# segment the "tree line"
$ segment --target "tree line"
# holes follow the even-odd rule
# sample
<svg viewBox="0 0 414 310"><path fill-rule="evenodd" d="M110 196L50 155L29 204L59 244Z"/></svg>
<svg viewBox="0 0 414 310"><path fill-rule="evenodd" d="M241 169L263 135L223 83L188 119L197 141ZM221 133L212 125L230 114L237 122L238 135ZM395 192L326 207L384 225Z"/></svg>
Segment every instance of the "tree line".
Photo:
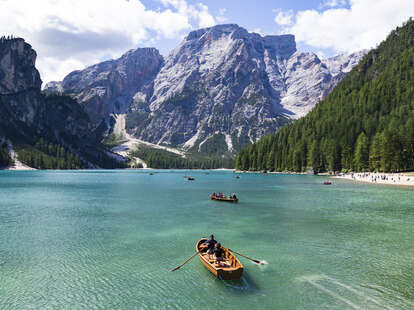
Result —
<svg viewBox="0 0 414 310"><path fill-rule="evenodd" d="M42 138L40 138L33 147L26 147L17 149L18 157L20 161L31 167L39 169L76 169L85 168L85 165L77 155L75 155L61 145L51 143Z"/></svg>
<svg viewBox="0 0 414 310"><path fill-rule="evenodd" d="M163 150L141 146L128 154L133 157L137 157L143 160L149 167L159 169L207 169L230 168L234 168L234 160L230 158L214 157L198 157L189 155L185 158L173 153Z"/></svg>
<svg viewBox="0 0 414 310"><path fill-rule="evenodd" d="M243 170L299 171L305 171L311 166L316 172L331 171L370 171L393 172L414 170L414 22L411 18L407 23L393 31L376 49L370 51L333 91L326 99L318 104L308 115L281 129L276 134L267 136L238 153L236 157L236 169Z"/></svg>
<svg viewBox="0 0 414 310"><path fill-rule="evenodd" d="M8 148L6 143L0 143L0 167L6 167L12 164L12 160L9 155Z"/></svg>

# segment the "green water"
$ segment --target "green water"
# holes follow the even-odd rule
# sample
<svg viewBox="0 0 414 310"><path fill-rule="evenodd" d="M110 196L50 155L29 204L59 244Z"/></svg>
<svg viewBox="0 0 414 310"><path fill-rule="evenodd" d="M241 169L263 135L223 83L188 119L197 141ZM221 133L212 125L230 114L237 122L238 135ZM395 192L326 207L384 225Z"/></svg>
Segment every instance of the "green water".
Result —
<svg viewBox="0 0 414 310"><path fill-rule="evenodd" d="M239 180L230 172L158 172L151 176L146 172L124 171L0 171L0 309L301 309L414 309L414 189L358 184L337 180L330 186L322 186L323 177L303 176L243 174ZM204 268L197 257L175 273L169 271L193 254L196 240L213 232L223 244L251 257L267 261L268 265L258 266L244 259L245 272L241 281L224 282L217 279ZM237 192L241 201L236 204L209 201L208 196L211 191ZM187 173L197 179L191 183L182 177Z"/></svg>

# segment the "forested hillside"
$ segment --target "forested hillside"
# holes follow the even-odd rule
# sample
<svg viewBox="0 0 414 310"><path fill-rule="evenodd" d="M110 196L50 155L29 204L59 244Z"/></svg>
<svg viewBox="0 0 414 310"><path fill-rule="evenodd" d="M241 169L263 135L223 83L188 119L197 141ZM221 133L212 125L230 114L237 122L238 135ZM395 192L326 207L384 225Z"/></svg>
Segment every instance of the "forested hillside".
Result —
<svg viewBox="0 0 414 310"><path fill-rule="evenodd" d="M0 141L0 168L8 166L12 164L11 158L10 158L8 150L6 143Z"/></svg>
<svg viewBox="0 0 414 310"><path fill-rule="evenodd" d="M234 160L228 157L214 156L207 157L205 156L197 156L197 154L187 154L185 159L181 156L164 150L151 148L150 147L140 146L130 154L131 156L141 158L149 167L159 169L206 169L229 168L234 168Z"/></svg>
<svg viewBox="0 0 414 310"><path fill-rule="evenodd" d="M414 169L414 22L411 18L407 23L393 31L377 48L369 52L325 100L319 103L309 114L290 125L283 128L276 134L267 136L237 154L236 168L242 170L303 171L312 166L316 172L329 171L405 171Z"/></svg>
<svg viewBox="0 0 414 310"><path fill-rule="evenodd" d="M123 162L118 162L105 148L100 141L102 132L101 128L95 128L91 122L89 116L78 102L67 95L41 91L42 82L38 71L35 66L36 54L32 47L21 38L1 37L0 42L0 166L9 166L12 162L6 145L12 146L17 153L19 160L34 168L49 169L64 169L87 168L115 168L124 166Z"/></svg>

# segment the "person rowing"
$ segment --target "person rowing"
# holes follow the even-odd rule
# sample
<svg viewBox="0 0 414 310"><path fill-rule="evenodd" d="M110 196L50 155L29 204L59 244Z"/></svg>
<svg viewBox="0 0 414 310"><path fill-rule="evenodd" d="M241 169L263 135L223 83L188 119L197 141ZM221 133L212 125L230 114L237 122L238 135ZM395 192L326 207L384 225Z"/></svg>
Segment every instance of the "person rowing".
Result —
<svg viewBox="0 0 414 310"><path fill-rule="evenodd" d="M225 267L229 266L229 263L227 261L225 257L225 252L221 247L221 243L216 243L214 249L214 256L216 261L216 265Z"/></svg>
<svg viewBox="0 0 414 310"><path fill-rule="evenodd" d="M218 242L214 239L214 235L212 233L209 238L200 246L201 251L207 251L207 253L210 259L211 256L214 252L215 246L217 243Z"/></svg>

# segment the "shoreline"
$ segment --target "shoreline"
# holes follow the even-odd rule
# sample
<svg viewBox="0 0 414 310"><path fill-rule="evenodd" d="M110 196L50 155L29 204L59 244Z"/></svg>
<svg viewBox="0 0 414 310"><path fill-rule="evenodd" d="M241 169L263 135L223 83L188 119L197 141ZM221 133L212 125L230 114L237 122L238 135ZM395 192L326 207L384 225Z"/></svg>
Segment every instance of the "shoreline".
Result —
<svg viewBox="0 0 414 310"><path fill-rule="evenodd" d="M363 173L349 173L341 175L331 176L334 178L343 179L356 182L360 182L372 184L392 185L401 186L414 186L414 174L406 173L375 173L365 172Z"/></svg>

